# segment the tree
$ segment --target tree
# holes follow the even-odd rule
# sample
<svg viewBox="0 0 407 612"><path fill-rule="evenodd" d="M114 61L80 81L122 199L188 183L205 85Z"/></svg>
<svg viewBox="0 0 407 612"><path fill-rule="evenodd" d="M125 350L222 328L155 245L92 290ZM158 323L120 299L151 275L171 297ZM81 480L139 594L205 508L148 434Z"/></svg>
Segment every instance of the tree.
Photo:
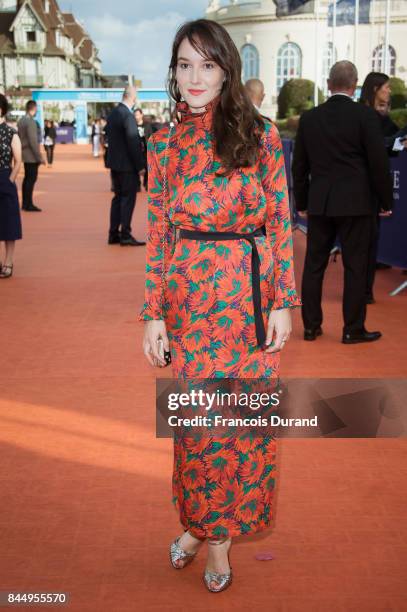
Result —
<svg viewBox="0 0 407 612"><path fill-rule="evenodd" d="M280 91L278 98L278 117L283 118L290 117L294 115L298 115L314 106L314 85L313 81L305 79L291 79L284 84ZM321 90L318 88L318 103L320 104L325 100Z"/></svg>

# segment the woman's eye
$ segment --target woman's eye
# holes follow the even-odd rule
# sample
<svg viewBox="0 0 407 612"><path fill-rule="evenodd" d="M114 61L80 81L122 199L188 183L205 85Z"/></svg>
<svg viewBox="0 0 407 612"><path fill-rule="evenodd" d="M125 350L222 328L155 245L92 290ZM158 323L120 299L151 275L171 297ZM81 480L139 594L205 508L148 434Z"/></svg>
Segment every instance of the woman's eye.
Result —
<svg viewBox="0 0 407 612"><path fill-rule="evenodd" d="M214 68L214 64L212 63L208 63L204 64L205 69L208 69L209 70Z"/></svg>
<svg viewBox="0 0 407 612"><path fill-rule="evenodd" d="M179 67L184 70L188 68L189 65L185 63L181 63L180 62Z"/></svg>

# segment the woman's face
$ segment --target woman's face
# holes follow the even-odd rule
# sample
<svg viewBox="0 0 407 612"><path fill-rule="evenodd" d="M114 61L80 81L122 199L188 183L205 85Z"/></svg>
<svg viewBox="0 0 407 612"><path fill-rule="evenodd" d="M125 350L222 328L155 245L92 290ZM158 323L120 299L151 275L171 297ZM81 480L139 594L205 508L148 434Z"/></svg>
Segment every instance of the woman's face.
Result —
<svg viewBox="0 0 407 612"><path fill-rule="evenodd" d="M389 83L388 81L381 86L381 87L376 90L375 97L375 105L381 102L389 103L391 92L391 88Z"/></svg>
<svg viewBox="0 0 407 612"><path fill-rule="evenodd" d="M376 98L375 103L375 110L379 113L384 116L388 114L389 108L388 102L384 100L377 100Z"/></svg>
<svg viewBox="0 0 407 612"><path fill-rule="evenodd" d="M178 58L176 70L176 78L179 90L182 96L193 112L200 112L204 110L205 106L220 94L225 76L223 69L215 62L204 57L197 52L186 37L180 45L178 51Z"/></svg>

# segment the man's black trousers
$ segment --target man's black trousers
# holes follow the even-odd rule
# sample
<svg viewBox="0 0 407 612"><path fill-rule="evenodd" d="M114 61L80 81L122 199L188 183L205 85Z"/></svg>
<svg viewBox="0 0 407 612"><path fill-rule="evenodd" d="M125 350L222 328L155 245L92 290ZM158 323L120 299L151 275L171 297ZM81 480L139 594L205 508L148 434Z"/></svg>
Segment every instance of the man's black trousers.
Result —
<svg viewBox="0 0 407 612"><path fill-rule="evenodd" d="M24 178L22 184L22 208L25 209L32 207L34 205L33 200L33 193L35 184L37 180L39 163L24 163Z"/></svg>
<svg viewBox="0 0 407 612"><path fill-rule="evenodd" d="M137 172L121 172L112 170L111 173L114 196L111 203L110 224L110 234L112 237L120 234L123 239L131 235L131 222L136 200L136 195L139 188L139 178Z"/></svg>
<svg viewBox="0 0 407 612"><path fill-rule="evenodd" d="M308 215L307 246L302 283L302 315L305 329L317 329L322 323L323 318L321 304L324 273L328 263L330 252L334 245L336 236L340 239L344 269L343 308L344 333L363 331L366 314L366 293L369 246L371 241L372 223L372 217L368 215L364 216L329 217L324 215Z"/></svg>

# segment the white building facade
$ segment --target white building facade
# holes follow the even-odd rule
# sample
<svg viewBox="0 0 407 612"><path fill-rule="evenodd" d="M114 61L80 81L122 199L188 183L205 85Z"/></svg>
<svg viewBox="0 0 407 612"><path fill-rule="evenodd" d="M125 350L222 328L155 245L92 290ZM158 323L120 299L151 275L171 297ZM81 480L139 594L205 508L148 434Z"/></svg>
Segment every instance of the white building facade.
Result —
<svg viewBox="0 0 407 612"><path fill-rule="evenodd" d="M370 6L369 23L361 23L356 27L352 25L339 25L334 29L328 25L328 10L331 0L308 1L297 13L278 18L276 3L272 0L233 0L224 2L212 0L208 3L206 17L223 25L229 32L240 52L243 65L243 82L252 77L259 77L265 83L266 95L263 107L264 113L274 117L276 113L278 92L286 81L292 78L303 78L313 80L327 95L326 80L333 61L347 59L355 63L358 69L360 86L368 72L375 70L407 80L407 0L391 0L387 59L385 46L386 0L371 0Z"/></svg>
<svg viewBox="0 0 407 612"><path fill-rule="evenodd" d="M2 91L12 96L28 94L31 88L47 87L51 88L92 87L101 86L101 65L96 48L81 24L69 13L62 13L56 0L0 0L0 84Z"/></svg>

